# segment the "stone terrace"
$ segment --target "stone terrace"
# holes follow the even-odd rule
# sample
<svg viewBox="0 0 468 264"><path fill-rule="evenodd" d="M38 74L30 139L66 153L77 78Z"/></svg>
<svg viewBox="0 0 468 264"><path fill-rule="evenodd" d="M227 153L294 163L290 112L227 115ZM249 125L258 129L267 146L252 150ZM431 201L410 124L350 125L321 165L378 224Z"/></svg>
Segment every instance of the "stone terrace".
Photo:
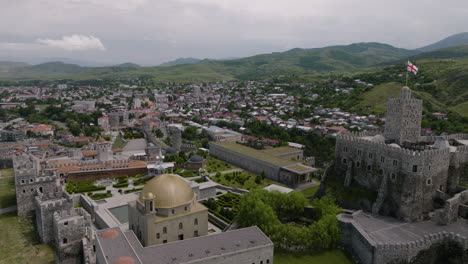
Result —
<svg viewBox="0 0 468 264"><path fill-rule="evenodd" d="M466 237L468 237L468 220L460 219L455 223L446 226L438 225L432 221L427 221L408 223L387 217L370 215L365 213L355 214L353 218L355 224L359 225L362 230L378 244L392 244L408 242L419 240L424 238L424 236L442 232L453 233Z"/></svg>

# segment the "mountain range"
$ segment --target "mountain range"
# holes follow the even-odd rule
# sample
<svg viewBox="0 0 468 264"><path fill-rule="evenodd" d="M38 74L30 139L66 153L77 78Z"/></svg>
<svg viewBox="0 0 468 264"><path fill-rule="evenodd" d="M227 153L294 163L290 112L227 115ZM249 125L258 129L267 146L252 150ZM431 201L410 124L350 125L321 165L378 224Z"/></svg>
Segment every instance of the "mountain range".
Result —
<svg viewBox="0 0 468 264"><path fill-rule="evenodd" d="M59 79L63 78L72 79L111 78L146 76L152 77L158 80L185 81L200 81L244 79L260 79L278 75L286 75L293 74L299 76L331 71L346 72L361 71L370 67L392 63L398 63L409 58L413 60L458 58L468 56L468 46L462 46L468 44L468 33L460 33L419 49L412 50L397 48L390 45L374 42L306 49L298 48L283 52L276 52L237 59L219 60L188 58L182 58L154 67L144 67L131 63L102 67L87 67L56 61L33 65L18 62L0 61L0 79L8 80L37 79Z"/></svg>

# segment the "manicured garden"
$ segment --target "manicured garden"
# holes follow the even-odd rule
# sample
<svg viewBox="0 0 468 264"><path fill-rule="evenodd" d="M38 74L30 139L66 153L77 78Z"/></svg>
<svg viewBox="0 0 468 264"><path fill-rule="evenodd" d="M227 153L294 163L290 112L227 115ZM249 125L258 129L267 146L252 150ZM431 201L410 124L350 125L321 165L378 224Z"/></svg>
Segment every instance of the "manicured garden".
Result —
<svg viewBox="0 0 468 264"><path fill-rule="evenodd" d="M13 169L4 169L0 170L0 208L6 208L12 206L16 204L16 195L14 181L13 173Z"/></svg>
<svg viewBox="0 0 468 264"><path fill-rule="evenodd" d="M232 169L233 169L237 168L225 162L215 158L211 156L207 156L206 161L206 169L208 173L213 173L220 172Z"/></svg>
<svg viewBox="0 0 468 264"><path fill-rule="evenodd" d="M113 187L116 188L123 188L128 187L129 183L128 184L128 179L125 177L120 177L122 178L118 178L118 183L114 184Z"/></svg>
<svg viewBox="0 0 468 264"><path fill-rule="evenodd" d="M224 221L228 223L232 222L238 213L238 207L240 199L240 195L232 193L227 193L217 197L216 199L212 198L202 202L209 210L209 212L215 215Z"/></svg>
<svg viewBox="0 0 468 264"><path fill-rule="evenodd" d="M99 200L107 198L112 197L112 194L110 190L104 193L100 193L88 194L90 198L92 198L94 200Z"/></svg>
<svg viewBox="0 0 468 264"><path fill-rule="evenodd" d="M71 194L74 193L83 193L106 190L106 186L96 186L95 183L97 181L89 180L85 181L67 182L65 188L66 191Z"/></svg>
<svg viewBox="0 0 468 264"><path fill-rule="evenodd" d="M54 263L54 250L50 245L42 244L39 242L33 221L29 218L25 217L17 217L16 213L0 214L0 263L26 263L35 264Z"/></svg>
<svg viewBox="0 0 468 264"><path fill-rule="evenodd" d="M252 173L245 171L238 171L234 172L228 173L223 174L218 172L215 176L210 177L210 179L218 183L229 187L240 188L248 190L259 188L263 188L271 184L281 185L281 184L273 182L265 178L260 175L256 175Z"/></svg>
<svg viewBox="0 0 468 264"><path fill-rule="evenodd" d="M339 264L352 264L354 263L350 257L346 253L339 249L334 249L330 250L317 253L297 252L289 252L281 250L275 250L274 257L274 263L277 264Z"/></svg>
<svg viewBox="0 0 468 264"><path fill-rule="evenodd" d="M138 178L138 179L133 181L133 185L135 186L147 184L145 183L152 179L154 178L152 177L146 177L144 178Z"/></svg>
<svg viewBox="0 0 468 264"><path fill-rule="evenodd" d="M127 190L124 191L124 194L128 194L129 193L141 191L143 188L143 187L139 188L134 188Z"/></svg>

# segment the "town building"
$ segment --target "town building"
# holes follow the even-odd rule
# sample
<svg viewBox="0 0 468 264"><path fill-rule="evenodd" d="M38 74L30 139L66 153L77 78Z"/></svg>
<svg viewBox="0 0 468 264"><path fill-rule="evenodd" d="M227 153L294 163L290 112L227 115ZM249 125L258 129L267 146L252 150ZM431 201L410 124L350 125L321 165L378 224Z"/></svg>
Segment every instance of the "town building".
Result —
<svg viewBox="0 0 468 264"><path fill-rule="evenodd" d="M210 142L210 155L253 173L258 174L265 174L266 178L281 183L292 186L296 186L310 182L312 173L318 169L302 164L303 156L303 150L289 147L283 147L264 150L258 150L233 142L225 141L223 142Z"/></svg>

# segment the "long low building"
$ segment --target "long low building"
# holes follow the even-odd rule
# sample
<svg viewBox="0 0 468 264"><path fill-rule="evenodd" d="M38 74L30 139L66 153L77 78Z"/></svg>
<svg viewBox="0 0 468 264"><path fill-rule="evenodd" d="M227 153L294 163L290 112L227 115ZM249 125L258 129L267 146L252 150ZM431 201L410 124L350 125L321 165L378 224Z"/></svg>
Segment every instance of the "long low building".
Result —
<svg viewBox="0 0 468 264"><path fill-rule="evenodd" d="M138 264L147 263L160 264L201 263L223 263L227 264L246 263L264 264L273 263L273 259L274 245L268 237L257 227L250 227L241 229L205 236L164 244L146 247L143 247L135 235L132 231L122 232L121 228L112 228L103 230L97 232L96 255L97 264L133 263Z"/></svg>
<svg viewBox="0 0 468 264"><path fill-rule="evenodd" d="M303 164L300 162L303 158L303 151L301 150L289 147L283 147L264 150L258 150L233 142L210 142L210 155L246 170L258 174L265 173L266 178L278 182L291 186L295 186L306 183L310 181L310 174L318 169Z"/></svg>

